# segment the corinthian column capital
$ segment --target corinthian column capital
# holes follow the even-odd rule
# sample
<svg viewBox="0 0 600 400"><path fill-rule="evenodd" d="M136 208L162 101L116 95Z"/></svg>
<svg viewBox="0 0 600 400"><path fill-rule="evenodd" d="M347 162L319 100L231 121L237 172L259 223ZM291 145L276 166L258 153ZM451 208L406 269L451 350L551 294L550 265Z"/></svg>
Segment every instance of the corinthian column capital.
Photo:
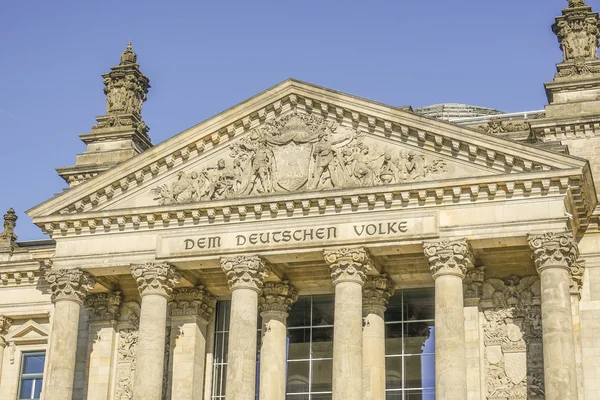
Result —
<svg viewBox="0 0 600 400"><path fill-rule="evenodd" d="M454 275L464 279L468 267L474 264L473 253L470 245L466 239L458 239L460 240L429 242L423 244L424 252L434 279L443 275Z"/></svg>
<svg viewBox="0 0 600 400"><path fill-rule="evenodd" d="M366 273L372 269L369 252L364 248L340 248L333 250L324 250L324 256L325 260L329 266L334 285L341 282L347 281L356 282L363 285L366 278Z"/></svg>
<svg viewBox="0 0 600 400"><path fill-rule="evenodd" d="M225 257L221 258L221 267L225 274L231 291L241 288L251 289L260 292L264 284L264 280L268 275L270 271L262 258L258 256L236 256L232 257Z"/></svg>
<svg viewBox="0 0 600 400"><path fill-rule="evenodd" d="M216 300L204 286L198 286L193 288L182 288L173 290L173 292L168 303L170 316L196 316L202 318L207 323L216 306Z"/></svg>
<svg viewBox="0 0 600 400"><path fill-rule="evenodd" d="M46 272L45 277L46 282L50 284L50 288L52 293L51 299L53 303L63 300L75 301L82 304L90 289L92 289L95 283L94 278L88 273L80 269L59 269L57 270L51 270Z"/></svg>
<svg viewBox="0 0 600 400"><path fill-rule="evenodd" d="M276 311L281 312L288 313L291 307L298 299L298 292L295 287L291 285L287 280L282 282L266 282L264 285L263 290L259 298L259 311L262 312Z"/></svg>
<svg viewBox="0 0 600 400"><path fill-rule="evenodd" d="M533 253L532 257L535 263L538 273L547 268L563 268L569 270L577 258L579 253L575 239L572 233L568 232L563 232L559 233L547 233L540 235L528 235L528 242Z"/></svg>
<svg viewBox="0 0 600 400"><path fill-rule="evenodd" d="M381 308L384 312L389 302L389 299L394 293L396 285L389 275L385 274L377 276L369 276L365 281L363 288L363 309Z"/></svg>
<svg viewBox="0 0 600 400"><path fill-rule="evenodd" d="M88 309L90 322L101 321L116 321L119 316L119 312L121 301L121 292L114 292L112 293L99 293L87 296L84 302L84 306Z"/></svg>
<svg viewBox="0 0 600 400"><path fill-rule="evenodd" d="M161 295L168 298L171 294L174 286L180 281L181 276L175 267L167 263L145 263L147 264L133 265L131 267L131 272L138 286L139 292L142 297L149 294Z"/></svg>

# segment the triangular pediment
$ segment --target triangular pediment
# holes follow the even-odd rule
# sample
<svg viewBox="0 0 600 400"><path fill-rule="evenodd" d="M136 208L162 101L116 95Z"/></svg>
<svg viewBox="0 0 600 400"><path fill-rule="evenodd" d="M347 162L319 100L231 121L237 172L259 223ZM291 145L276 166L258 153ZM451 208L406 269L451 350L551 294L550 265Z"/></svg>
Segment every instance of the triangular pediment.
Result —
<svg viewBox="0 0 600 400"><path fill-rule="evenodd" d="M191 128L132 159L28 211L38 225L48 216L87 213L108 213L113 210L138 209L168 205L201 203L252 198L378 187L399 187L418 183L469 180L480 177L538 173L563 170L583 171L587 161L574 157L555 153L428 118L403 110L292 80L288 80L251 99Z"/></svg>
<svg viewBox="0 0 600 400"><path fill-rule="evenodd" d="M33 320L29 320L23 324L17 329L11 332L7 335L6 340L8 341L20 343L37 343L47 341L48 337L48 331L39 324Z"/></svg>

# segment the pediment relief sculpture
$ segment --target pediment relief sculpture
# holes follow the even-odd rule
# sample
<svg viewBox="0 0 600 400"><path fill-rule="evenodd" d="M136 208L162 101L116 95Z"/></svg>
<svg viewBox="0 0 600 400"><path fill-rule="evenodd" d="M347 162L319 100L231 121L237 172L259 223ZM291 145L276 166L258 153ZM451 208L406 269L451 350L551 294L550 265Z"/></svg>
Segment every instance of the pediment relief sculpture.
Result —
<svg viewBox="0 0 600 400"><path fill-rule="evenodd" d="M216 163L189 173L180 170L174 182L156 187L150 190L159 204L176 204L278 193L375 186L423 180L427 178L440 178L447 172L445 160L438 158L432 158L414 150L395 149L390 146L373 145L366 139L366 132L328 121L319 116L295 112L267 122L263 127L255 129L246 137L230 146L228 156L219 159Z"/></svg>

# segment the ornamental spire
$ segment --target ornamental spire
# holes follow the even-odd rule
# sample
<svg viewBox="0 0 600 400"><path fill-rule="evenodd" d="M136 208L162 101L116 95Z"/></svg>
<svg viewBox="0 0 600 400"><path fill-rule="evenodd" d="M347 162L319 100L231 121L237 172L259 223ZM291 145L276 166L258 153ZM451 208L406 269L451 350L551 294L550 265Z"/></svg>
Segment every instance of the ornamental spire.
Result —
<svg viewBox="0 0 600 400"><path fill-rule="evenodd" d="M568 0L568 7L563 10L561 16L556 18L556 22L552 26L553 31L557 35L563 55L563 59L562 63L558 65L558 71L557 78L561 78L596 73L600 73L600 69L597 62L600 33L600 19L598 13L594 12L591 7L586 5L585 0Z"/></svg>
<svg viewBox="0 0 600 400"><path fill-rule="evenodd" d="M4 216L4 229L2 233L0 233L0 251L5 250L12 252L16 246L17 237L15 233L16 222L18 218L13 208L10 208Z"/></svg>
<svg viewBox="0 0 600 400"><path fill-rule="evenodd" d="M104 92L106 96L106 114L96 118L97 124L92 127L91 132L80 136L83 142L87 145L87 149L84 153L77 156L75 166L57 169L60 176L68 182L71 186L75 186L152 147L152 143L148 134L149 128L142 119L142 104L146 101L148 91L150 87L149 80L140 70L137 60L137 56L130 41L121 55L119 64L111 68L110 72L102 75L105 87Z"/></svg>

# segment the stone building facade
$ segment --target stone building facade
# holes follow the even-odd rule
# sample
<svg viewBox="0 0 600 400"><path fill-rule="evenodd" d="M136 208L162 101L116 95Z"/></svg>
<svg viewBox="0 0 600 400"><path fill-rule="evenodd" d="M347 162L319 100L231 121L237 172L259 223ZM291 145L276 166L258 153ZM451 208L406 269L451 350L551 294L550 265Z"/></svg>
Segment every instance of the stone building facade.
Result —
<svg viewBox="0 0 600 400"><path fill-rule="evenodd" d="M176 400L389 399L487 400L504 399L600 400L600 213L597 204L600 170L600 103L599 16L582 0L570 0L553 27L564 56L552 81L545 84L549 102L544 111L518 116L490 113L471 119L449 122L293 80L286 81L154 147L141 113L150 85L130 44L104 80L108 107L88 134L80 135L87 147L72 166L57 170L71 188L27 212L51 240L19 242L15 233L17 219L12 209L5 214L0 241L0 399Z"/></svg>

